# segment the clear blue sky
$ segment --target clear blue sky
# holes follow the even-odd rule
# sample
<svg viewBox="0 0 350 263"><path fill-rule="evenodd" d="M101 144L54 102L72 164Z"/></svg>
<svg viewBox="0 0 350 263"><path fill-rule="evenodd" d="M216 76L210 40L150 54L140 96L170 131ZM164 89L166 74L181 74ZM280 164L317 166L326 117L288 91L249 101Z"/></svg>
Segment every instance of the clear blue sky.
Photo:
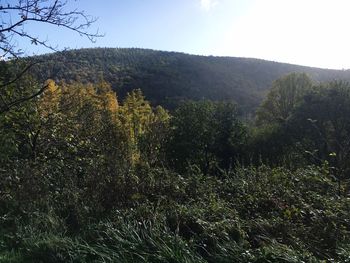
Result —
<svg viewBox="0 0 350 263"><path fill-rule="evenodd" d="M99 18L91 29L93 33L98 27L100 32L105 34L104 38L97 39L97 43L91 43L86 39L67 31L56 28L39 25L29 28L37 34L49 39L52 44L57 44L59 48L104 47L135 47L184 52L194 54L228 56L252 57L304 65L333 68L350 68L350 40L347 27L350 23L350 17L347 13L350 9L350 1L346 0L75 0L69 0L71 6L83 10L87 13ZM42 53L48 51L29 45L25 45L27 54Z"/></svg>

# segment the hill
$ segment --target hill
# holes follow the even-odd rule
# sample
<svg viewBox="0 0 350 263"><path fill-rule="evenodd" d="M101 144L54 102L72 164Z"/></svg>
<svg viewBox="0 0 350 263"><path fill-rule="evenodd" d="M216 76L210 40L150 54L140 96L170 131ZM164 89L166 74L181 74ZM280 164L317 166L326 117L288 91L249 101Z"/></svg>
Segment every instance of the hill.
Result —
<svg viewBox="0 0 350 263"><path fill-rule="evenodd" d="M293 72L304 72L308 74L316 81L329 81L337 79L350 80L350 71L315 68L248 58L203 56L180 53L131 48L127 49L123 48L96 48L94 49L84 49L67 51L39 56L35 58L46 61L36 68L34 74L42 80L49 78L59 81L66 81L97 82L103 79L109 82L120 97L124 97L126 93L135 88L141 88L148 100L155 104L160 104L171 109L183 100L190 99L197 100L202 99L235 101L245 113L252 112L260 103L274 80L286 74Z"/></svg>

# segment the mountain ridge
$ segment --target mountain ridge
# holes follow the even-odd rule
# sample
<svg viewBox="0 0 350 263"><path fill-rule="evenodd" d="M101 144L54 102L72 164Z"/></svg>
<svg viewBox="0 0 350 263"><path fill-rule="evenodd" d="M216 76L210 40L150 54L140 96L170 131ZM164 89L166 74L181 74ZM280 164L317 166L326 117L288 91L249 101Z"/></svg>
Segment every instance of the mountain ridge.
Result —
<svg viewBox="0 0 350 263"><path fill-rule="evenodd" d="M236 102L244 112L253 112L261 102L273 81L282 76L294 72L303 72L309 74L312 79L317 82L325 82L335 80L350 81L350 70L325 69L298 65L254 58L193 55L181 52L161 51L151 49L129 48L85 48L41 55L29 58L42 60L47 62L40 65L32 72L41 80L45 80L48 76L56 81L94 83L104 80L110 83L120 97L124 97L126 93L136 88L140 88L148 99L154 104L159 104L171 109L175 107L182 101L187 99L196 100L204 99Z"/></svg>
<svg viewBox="0 0 350 263"><path fill-rule="evenodd" d="M322 70L343 71L350 71L350 68L346 68L340 69L323 67L306 65L299 64L295 63L272 60L262 58L250 57L239 56L219 55L212 55L196 54L182 51L166 50L160 50L151 48L133 47L104 47L90 47L76 48L53 52L45 53L37 55L29 55L24 58L30 58L50 56L50 55L58 53L68 53L72 51L84 51L84 50L88 51L101 49L130 50L139 50L155 52L160 52L178 54L187 55L196 57L213 58L235 59L254 60L264 62L282 64L293 66Z"/></svg>

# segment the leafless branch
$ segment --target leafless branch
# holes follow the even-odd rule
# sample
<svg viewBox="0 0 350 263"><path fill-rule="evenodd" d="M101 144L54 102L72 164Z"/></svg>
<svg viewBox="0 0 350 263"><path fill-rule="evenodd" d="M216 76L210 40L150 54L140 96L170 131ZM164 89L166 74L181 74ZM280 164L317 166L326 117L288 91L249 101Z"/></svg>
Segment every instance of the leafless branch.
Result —
<svg viewBox="0 0 350 263"><path fill-rule="evenodd" d="M7 4L5 0L0 0L0 14L1 18L0 25L0 48L3 52L0 57L4 57L9 54L14 57L19 57L20 52L14 48L16 46L12 38L13 34L30 40L32 44L41 45L51 50L58 51L52 44L45 40L30 34L26 29L26 25L29 23L41 23L64 28L73 31L82 36L86 37L93 42L99 37L104 36L98 32L89 32L88 29L97 19L86 14L78 9L67 11L67 1L63 0L19 0L14 4Z"/></svg>
<svg viewBox="0 0 350 263"><path fill-rule="evenodd" d="M53 51L58 51L57 47L53 45L46 39L46 40L31 34L27 29L27 24L39 23L55 26L75 32L81 36L87 37L90 41L94 42L96 38L104 36L97 32L91 33L88 29L97 19L88 15L83 11L75 9L73 10L68 10L67 0L14 0L12 1L0 0L0 60L5 60L11 58L19 58L22 54L21 49L17 47L16 37L29 40L33 44L42 46ZM12 79L8 80L0 76L0 114L5 112L16 106L37 96L45 90L45 86L33 94L15 99L9 102L3 96L4 92L10 85L16 83L30 68L41 62L29 62L29 64Z"/></svg>

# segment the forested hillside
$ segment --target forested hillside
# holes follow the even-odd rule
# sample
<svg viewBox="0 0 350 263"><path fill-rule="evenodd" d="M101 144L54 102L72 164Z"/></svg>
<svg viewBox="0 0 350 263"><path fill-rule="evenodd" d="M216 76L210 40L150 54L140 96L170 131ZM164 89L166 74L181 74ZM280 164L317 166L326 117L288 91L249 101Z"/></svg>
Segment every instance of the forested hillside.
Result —
<svg viewBox="0 0 350 263"><path fill-rule="evenodd" d="M212 0L168 1L0 0L0 263L329 263L350 263L350 67L346 32L350 19L347 1L262 1L234 1ZM117 43L132 46L191 51L206 54L245 54L313 65L346 66L349 70L322 69L250 58L204 56L137 48L113 48ZM108 48L71 49L75 47L91 47L100 37Z"/></svg>
<svg viewBox="0 0 350 263"><path fill-rule="evenodd" d="M103 79L111 84L120 97L125 97L126 93L137 88L141 89L149 101L156 105L161 105L172 109L181 101L185 99L203 99L231 101L238 103L240 109L247 113L252 112L261 102L273 80L292 72L304 72L310 75L314 80L322 82L338 79L350 80L350 72L346 71L321 69L247 58L200 56L172 52L168 52L140 49L127 49L98 48L94 49L87 49L73 50L36 57L44 62L34 68L35 74L43 81L49 78L59 81L70 82L74 81L96 83Z"/></svg>
<svg viewBox="0 0 350 263"><path fill-rule="evenodd" d="M274 81L265 99L257 111L256 122L247 124L242 119L234 103L204 100L184 102L171 112L146 100L140 89L131 91L122 100L104 80L94 84L45 81L43 90L28 74L11 83L13 68L2 63L3 83L7 83L0 93L0 262L9 263L31 262L40 263L56 262L89 263L99 262L212 263L240 262L249 263L350 262L350 224L349 220L350 192L350 84L345 82L315 83L305 74L290 74ZM38 90L43 92L27 100L29 94L37 94Z"/></svg>
<svg viewBox="0 0 350 263"><path fill-rule="evenodd" d="M136 1L0 0L0 263L327 263L350 263L350 71L315 68L248 58L202 56L134 48L102 48L58 51L61 46L88 46L67 33L78 34L93 42L104 35L92 29L96 26L106 31L105 45L112 47L117 43L134 43L138 46L151 46L167 49L166 41L171 41L171 50L201 50L209 55L214 48L222 54L247 54L245 50L259 50L259 56L323 65L348 65L345 30L346 4L316 3L303 4L301 12L299 1L222 1L218 0L186 1ZM44 49L55 53L26 57L26 53L37 54ZM101 15L101 25L89 9Z"/></svg>

